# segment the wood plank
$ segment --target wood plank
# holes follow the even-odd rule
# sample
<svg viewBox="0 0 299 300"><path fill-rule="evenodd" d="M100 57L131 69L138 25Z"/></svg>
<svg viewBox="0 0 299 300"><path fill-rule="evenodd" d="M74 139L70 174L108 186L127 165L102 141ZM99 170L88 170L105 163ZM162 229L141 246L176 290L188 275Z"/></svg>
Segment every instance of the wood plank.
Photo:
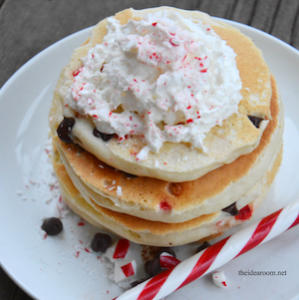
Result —
<svg viewBox="0 0 299 300"><path fill-rule="evenodd" d="M197 9L205 12L211 15L212 16L224 18L229 18L230 14L230 13L235 5L235 0L228 0L218 1L212 0L214 1L207 0L203 0L199 2L199 7L198 5Z"/></svg>
<svg viewBox="0 0 299 300"><path fill-rule="evenodd" d="M6 0L0 0L0 8L1 8L5 1Z"/></svg>
<svg viewBox="0 0 299 300"><path fill-rule="evenodd" d="M297 20L298 22L299 1L281 0L279 9L278 10L276 18L275 18L272 30L270 32L271 34L288 43L291 43L292 39L292 32L295 25Z"/></svg>
<svg viewBox="0 0 299 300"><path fill-rule="evenodd" d="M264 31L269 32L272 24L272 21L275 16L275 12L277 5L278 7L279 0L275 0L253 1L249 1L243 0L246 2L251 2L251 6L249 11L249 7L242 7L238 1L238 11L236 8L236 15L232 17L235 21L242 22L241 19L245 20L245 14L247 22L245 24L252 26L256 28Z"/></svg>
<svg viewBox="0 0 299 300"><path fill-rule="evenodd" d="M295 16L295 20L293 24L292 32L291 36L291 40L290 44L296 48L299 49L299 10L298 8Z"/></svg>
<svg viewBox="0 0 299 300"><path fill-rule="evenodd" d="M0 299L3 300L32 300L32 298L30 297L17 286L4 272L0 267Z"/></svg>

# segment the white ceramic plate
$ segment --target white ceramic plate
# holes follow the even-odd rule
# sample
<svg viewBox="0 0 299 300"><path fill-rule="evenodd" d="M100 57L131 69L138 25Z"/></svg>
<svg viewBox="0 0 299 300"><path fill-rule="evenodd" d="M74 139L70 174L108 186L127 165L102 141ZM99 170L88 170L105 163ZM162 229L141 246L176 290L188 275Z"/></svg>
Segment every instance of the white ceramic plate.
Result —
<svg viewBox="0 0 299 300"><path fill-rule="evenodd" d="M33 58L11 77L0 92L0 206L0 257L1 265L16 283L34 298L46 300L61 299L65 300L72 299L111 299L121 293L121 289L109 281L105 276L107 269L94 253L88 253L83 249L89 246L92 235L96 230L88 225L78 228L76 216L70 215L64 221L65 229L64 234L55 238L42 238L40 228L42 218L53 215L56 207L55 195L49 193L53 180L44 147L48 133L47 116L56 81L63 66L66 65L73 50L88 38L91 29L86 29L70 36L56 43ZM228 299L294 299L299 295L298 272L299 267L298 250L299 246L298 227L234 260L221 268L227 274L229 288L225 290L214 287L208 275L166 298L171 300ZM262 49L265 58L278 83L285 106L285 116L284 153L282 166L268 196L256 218L274 211L297 198L299 194L299 75L299 53L294 48L267 34L247 26L232 22L227 22L237 27L244 33L252 38L258 47ZM270 271L286 271L286 276L246 276L238 275L239 270ZM186 247L176 248L179 258L190 254L190 250ZM76 252L80 252L80 256L75 258Z"/></svg>

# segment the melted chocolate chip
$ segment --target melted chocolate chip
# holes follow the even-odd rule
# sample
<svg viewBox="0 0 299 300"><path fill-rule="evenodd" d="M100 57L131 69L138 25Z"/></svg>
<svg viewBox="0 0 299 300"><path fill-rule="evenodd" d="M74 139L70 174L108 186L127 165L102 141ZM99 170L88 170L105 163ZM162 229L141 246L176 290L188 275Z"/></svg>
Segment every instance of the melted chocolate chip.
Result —
<svg viewBox="0 0 299 300"><path fill-rule="evenodd" d="M45 219L41 227L48 235L53 236L57 235L62 231L63 227L62 223L59 218L52 217L50 218Z"/></svg>
<svg viewBox="0 0 299 300"><path fill-rule="evenodd" d="M262 120L263 122L263 119L257 117L249 116L248 117L253 124L256 128L259 128L259 126Z"/></svg>
<svg viewBox="0 0 299 300"><path fill-rule="evenodd" d="M110 236L106 234L100 233L96 233L92 241L91 246L92 250L96 252L104 252L111 246L112 242L112 240Z"/></svg>
<svg viewBox="0 0 299 300"><path fill-rule="evenodd" d="M143 282L147 280L149 278L142 278L144 279L140 279L135 281L131 283L131 287L134 287Z"/></svg>
<svg viewBox="0 0 299 300"><path fill-rule="evenodd" d="M162 247L160 248L159 248L156 254L156 258L159 258L162 253L164 252L168 253L174 257L176 257L176 255L174 251L169 247Z"/></svg>
<svg viewBox="0 0 299 300"><path fill-rule="evenodd" d="M221 210L226 212L233 216L238 215L239 211L236 206L236 202L234 202L234 203L230 205L223 209Z"/></svg>
<svg viewBox="0 0 299 300"><path fill-rule="evenodd" d="M68 118L64 117L64 119L60 124L57 129L57 133L59 138L64 142L70 144L74 142L70 136L72 129L75 124L75 119L73 118Z"/></svg>
<svg viewBox="0 0 299 300"><path fill-rule="evenodd" d="M104 141L108 141L116 135L114 134L109 134L103 133L99 131L95 128L93 130L93 135L96 137L100 138Z"/></svg>
<svg viewBox="0 0 299 300"><path fill-rule="evenodd" d="M196 253L197 253L209 247L210 246L212 246L206 241L200 246L199 247L196 251Z"/></svg>
<svg viewBox="0 0 299 300"><path fill-rule="evenodd" d="M161 271L161 269L159 259L156 258L156 259L151 260L146 262L144 267L147 274L151 276L151 277L156 275L160 273Z"/></svg>

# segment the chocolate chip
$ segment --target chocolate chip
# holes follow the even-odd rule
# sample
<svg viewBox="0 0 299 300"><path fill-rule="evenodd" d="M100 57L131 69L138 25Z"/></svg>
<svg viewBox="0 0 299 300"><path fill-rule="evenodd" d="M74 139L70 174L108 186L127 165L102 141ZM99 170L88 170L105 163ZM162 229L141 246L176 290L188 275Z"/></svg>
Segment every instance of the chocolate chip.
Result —
<svg viewBox="0 0 299 300"><path fill-rule="evenodd" d="M236 206L236 202L234 202L234 203L230 205L223 209L221 210L226 212L233 216L238 215L239 211Z"/></svg>
<svg viewBox="0 0 299 300"><path fill-rule="evenodd" d="M156 275L160 273L161 271L161 269L159 259L156 258L156 259L151 260L146 262L144 267L147 274L151 276L151 277Z"/></svg>
<svg viewBox="0 0 299 300"><path fill-rule="evenodd" d="M203 241L205 242L200 246L199 247L196 251L196 253L197 253L211 246L207 241Z"/></svg>
<svg viewBox="0 0 299 300"><path fill-rule="evenodd" d="M59 218L52 217L50 218L45 219L41 227L48 235L53 236L57 235L62 231L63 227L62 223Z"/></svg>
<svg viewBox="0 0 299 300"><path fill-rule="evenodd" d="M248 117L253 124L256 128L259 128L259 126L262 120L263 122L263 119L257 117L249 116Z"/></svg>
<svg viewBox="0 0 299 300"><path fill-rule="evenodd" d="M131 283L131 287L134 287L143 282L147 280L149 278L142 278L144 279L140 279L135 281Z"/></svg>
<svg viewBox="0 0 299 300"><path fill-rule="evenodd" d="M75 123L75 119L73 118L68 118L64 117L64 119L60 124L57 129L57 133L59 138L64 142L70 144L74 142L70 136L72 129Z"/></svg>
<svg viewBox="0 0 299 300"><path fill-rule="evenodd" d="M174 257L176 257L176 255L174 251L169 247L162 247L160 248L159 248L156 254L156 258L159 258L162 253L164 252L168 253Z"/></svg>
<svg viewBox="0 0 299 300"><path fill-rule="evenodd" d="M104 141L108 141L116 135L114 134L109 134L103 133L99 131L95 128L93 130L93 135L96 137L100 138Z"/></svg>
<svg viewBox="0 0 299 300"><path fill-rule="evenodd" d="M112 240L110 236L106 234L100 233L96 233L92 241L91 246L92 250L96 252L104 252L111 246L112 242Z"/></svg>

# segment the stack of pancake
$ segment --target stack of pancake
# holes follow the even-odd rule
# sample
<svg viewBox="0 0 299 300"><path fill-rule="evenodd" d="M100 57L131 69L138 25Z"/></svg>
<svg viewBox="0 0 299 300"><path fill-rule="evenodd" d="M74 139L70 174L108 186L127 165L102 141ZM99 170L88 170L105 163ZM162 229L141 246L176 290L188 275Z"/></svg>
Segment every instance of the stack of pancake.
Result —
<svg viewBox="0 0 299 300"><path fill-rule="evenodd" d="M92 133L95 126L89 118L76 112L65 111L64 104L65 96L74 79L74 74L82 65L81 58L87 55L89 49L101 43L106 33L106 20L102 21L93 29L92 36L85 44L75 50L69 63L62 72L56 88L50 114L50 125L53 137L53 165L59 181L65 201L73 211L95 226L108 229L119 235L137 243L158 246L175 246L213 237L250 218L265 197L281 163L282 155L282 139L284 123L283 107L275 81L266 64L260 51L251 40L232 27L215 21L205 14L198 12L190 12L166 7L137 11L130 9L119 13L114 17L125 25L129 19L140 20L148 13L168 9L176 11L195 22L200 21L207 23L235 51L237 65L242 83L241 94L243 98L239 104L239 112L226 119L221 126L217 125L208 132L204 141L207 151L196 149L185 143L165 143L157 154L150 152L146 160L140 161L135 159L136 154L144 147L142 139L137 136L128 136L124 142L119 143L117 137L103 134L96 136ZM65 139L62 134L57 134L63 125L69 138Z"/></svg>

